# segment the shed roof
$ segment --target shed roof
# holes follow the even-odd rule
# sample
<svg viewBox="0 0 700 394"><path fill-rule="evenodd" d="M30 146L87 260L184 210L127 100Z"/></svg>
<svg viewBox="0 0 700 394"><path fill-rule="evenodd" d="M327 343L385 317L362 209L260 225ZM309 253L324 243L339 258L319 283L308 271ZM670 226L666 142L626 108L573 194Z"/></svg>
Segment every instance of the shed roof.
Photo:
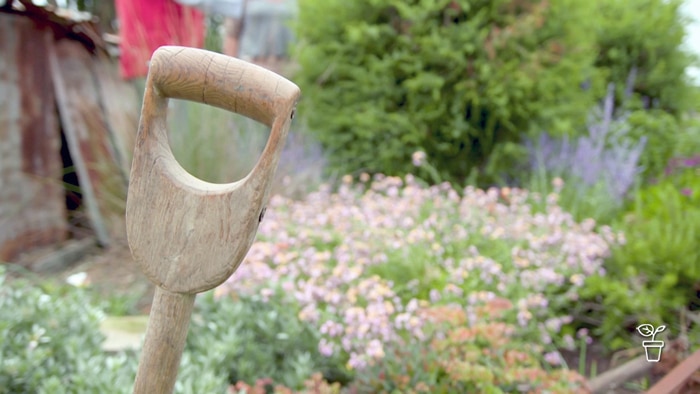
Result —
<svg viewBox="0 0 700 394"><path fill-rule="evenodd" d="M107 46L98 29L95 18L89 13L54 7L49 5L45 6L39 6L34 4L29 0L8 0L3 6L0 6L0 13L4 13L24 16L32 20L39 25L49 27L52 31L56 40L63 38L67 38L81 43L86 49L92 53L101 52L107 53Z"/></svg>

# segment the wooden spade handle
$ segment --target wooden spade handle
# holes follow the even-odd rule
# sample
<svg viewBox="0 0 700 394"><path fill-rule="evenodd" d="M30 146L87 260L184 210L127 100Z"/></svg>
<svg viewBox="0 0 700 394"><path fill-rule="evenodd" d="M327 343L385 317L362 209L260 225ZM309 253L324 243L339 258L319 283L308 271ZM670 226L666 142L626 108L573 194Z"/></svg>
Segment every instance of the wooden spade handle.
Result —
<svg viewBox="0 0 700 394"><path fill-rule="evenodd" d="M271 127L275 118L292 116L288 112L290 102L295 102L298 95L298 88L284 78L256 65L231 57L212 52L184 47L163 46L156 50L152 57L149 70L149 84L157 90L159 96L193 101L214 106L246 116Z"/></svg>
<svg viewBox="0 0 700 394"><path fill-rule="evenodd" d="M176 293L198 293L214 288L230 277L243 259L253 241L261 215L268 198L273 178L300 92L295 84L268 70L240 60L212 52L191 48L165 46L158 49L152 58L147 81L140 124L134 151L126 209L127 236L133 257L149 280L166 290ZM237 182L226 184L208 183L193 176L180 166L170 150L167 128L168 98L179 98L217 106L249 117L271 126L270 138L257 163L248 176Z"/></svg>
<svg viewBox="0 0 700 394"><path fill-rule="evenodd" d="M229 278L240 264L252 243L268 197L272 180L300 91L296 85L272 72L243 61L207 51L181 47L161 47L153 55L147 80L142 112L135 148L127 200L126 219L128 241L134 259L144 273L157 286L134 388L134 394L171 394L175 384L196 294L211 289ZM176 161L169 146L166 123L168 98L185 99L215 106L244 115L272 127L269 140L258 162L250 174L240 181L229 184L211 184L196 178L184 170Z"/></svg>
<svg viewBox="0 0 700 394"><path fill-rule="evenodd" d="M134 386L133 394L172 394L175 385L181 358L185 345L190 321L196 295L172 293L156 287L144 343Z"/></svg>

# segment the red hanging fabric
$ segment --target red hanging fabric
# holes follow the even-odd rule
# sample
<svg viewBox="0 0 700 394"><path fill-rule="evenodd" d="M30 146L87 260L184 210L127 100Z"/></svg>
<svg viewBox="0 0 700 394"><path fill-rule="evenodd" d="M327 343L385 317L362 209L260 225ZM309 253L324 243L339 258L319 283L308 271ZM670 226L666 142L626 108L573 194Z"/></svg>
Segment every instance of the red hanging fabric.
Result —
<svg viewBox="0 0 700 394"><path fill-rule="evenodd" d="M202 48L204 44L205 28L203 14L194 8L180 5L171 0L116 0L115 4L119 23L120 45L120 70L122 78L127 79L143 77L147 75L148 68L147 64L153 52L159 47L165 45L175 45Z"/></svg>

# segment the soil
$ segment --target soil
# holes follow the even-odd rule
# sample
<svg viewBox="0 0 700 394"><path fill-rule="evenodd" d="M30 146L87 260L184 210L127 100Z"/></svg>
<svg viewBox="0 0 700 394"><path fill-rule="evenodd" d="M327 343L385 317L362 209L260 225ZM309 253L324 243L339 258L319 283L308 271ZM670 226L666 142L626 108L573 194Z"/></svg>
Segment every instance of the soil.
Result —
<svg viewBox="0 0 700 394"><path fill-rule="evenodd" d="M155 287L145 278L132 258L128 246L125 235L113 236L111 245L106 248L93 247L88 249L86 254L76 262L60 268L37 272L31 272L26 269L32 266L35 261L53 252L62 245L36 250L21 257L18 264L8 264L8 272L10 277L25 277L35 281L44 280L56 283L65 283L72 274L87 273L84 285L88 286L105 299L120 299L131 304L129 314L148 314Z"/></svg>
<svg viewBox="0 0 700 394"><path fill-rule="evenodd" d="M108 249L96 249L89 255L82 259L68 270L61 275L65 277L78 272L86 272L90 287L107 297L127 298L134 300L134 309L140 313L148 315L154 292L154 287L141 272L139 268L133 260L125 237L119 237Z"/></svg>

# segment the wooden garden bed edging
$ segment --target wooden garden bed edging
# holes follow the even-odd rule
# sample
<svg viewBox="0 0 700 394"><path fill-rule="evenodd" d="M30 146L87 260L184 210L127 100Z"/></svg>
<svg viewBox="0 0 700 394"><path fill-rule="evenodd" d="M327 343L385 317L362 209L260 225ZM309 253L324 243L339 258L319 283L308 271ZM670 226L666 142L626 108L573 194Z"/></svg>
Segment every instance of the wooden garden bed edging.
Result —
<svg viewBox="0 0 700 394"><path fill-rule="evenodd" d="M667 374L648 391L647 394L666 394L673 393L684 385L691 377L695 372L700 371L700 348L691 355Z"/></svg>
<svg viewBox="0 0 700 394"><path fill-rule="evenodd" d="M646 374L650 372L654 364L648 362L644 356L640 356L627 362L620 366L605 372L594 378L589 381L589 386L593 394L601 394L609 392L609 390L624 383Z"/></svg>

